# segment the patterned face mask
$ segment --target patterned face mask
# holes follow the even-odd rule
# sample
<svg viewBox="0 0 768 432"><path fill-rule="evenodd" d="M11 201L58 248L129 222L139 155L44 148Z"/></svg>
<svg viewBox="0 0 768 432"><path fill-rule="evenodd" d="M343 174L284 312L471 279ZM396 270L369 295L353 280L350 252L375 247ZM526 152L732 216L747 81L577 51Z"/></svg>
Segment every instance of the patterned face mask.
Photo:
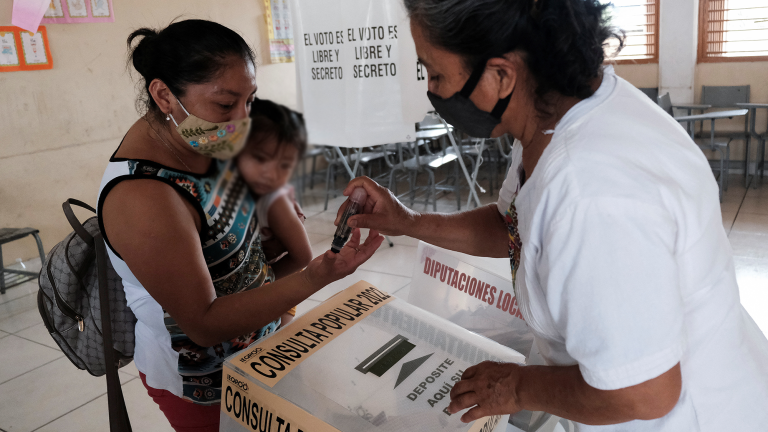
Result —
<svg viewBox="0 0 768 432"><path fill-rule="evenodd" d="M209 122L189 113L177 97L178 102L188 117L179 124L171 114L168 115L173 121L179 134L190 146L193 150L205 156L225 160L235 156L244 148L251 126L251 117L238 120L218 123Z"/></svg>

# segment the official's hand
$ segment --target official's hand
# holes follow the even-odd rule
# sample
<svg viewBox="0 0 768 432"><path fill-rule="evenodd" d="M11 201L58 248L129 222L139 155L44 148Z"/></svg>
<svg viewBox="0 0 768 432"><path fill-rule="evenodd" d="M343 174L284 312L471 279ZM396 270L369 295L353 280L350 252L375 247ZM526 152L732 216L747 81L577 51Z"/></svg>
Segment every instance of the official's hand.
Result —
<svg viewBox="0 0 768 432"><path fill-rule="evenodd" d="M486 361L469 368L463 373L462 378L453 388L450 393L451 401L448 409L453 414L467 408L474 407L468 411L461 417L461 421L467 423L489 415L503 415L516 413L522 409L518 404L517 395L517 390L520 374L520 366L513 363L502 363Z"/></svg>
<svg viewBox="0 0 768 432"><path fill-rule="evenodd" d="M310 283L319 283L323 286L347 276L351 274L363 263L368 260L379 247L384 239L376 230L371 229L366 240L363 244L360 244L361 235L359 229L353 229L352 235L348 241L338 254L329 250L312 260L308 265L304 273Z"/></svg>
<svg viewBox="0 0 768 432"><path fill-rule="evenodd" d="M342 194L349 196L356 187L363 187L368 195L364 209L360 214L350 217L348 221L349 226L355 228L370 228L378 231L385 235L397 236L407 234L406 229L412 226L419 214L402 205L388 189L380 186L368 177L357 177L350 182ZM335 225L339 224L341 216L351 201L346 200L338 210Z"/></svg>

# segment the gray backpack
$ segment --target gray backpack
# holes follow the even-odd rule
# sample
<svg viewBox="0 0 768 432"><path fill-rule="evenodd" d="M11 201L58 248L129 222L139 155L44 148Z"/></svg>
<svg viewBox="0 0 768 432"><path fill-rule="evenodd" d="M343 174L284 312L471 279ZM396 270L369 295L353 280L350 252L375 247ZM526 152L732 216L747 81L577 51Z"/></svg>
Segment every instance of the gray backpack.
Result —
<svg viewBox="0 0 768 432"><path fill-rule="evenodd" d="M63 203L64 212L74 231L68 235L49 252L42 267L39 278L38 307L44 323L49 333L72 363L95 376L107 375L108 396L111 432L123 432L131 430L116 369L131 363L134 351L134 333L136 318L128 307L121 279L112 267L98 223L97 217L91 217L82 225L72 211L71 204L96 212L92 207L78 200L70 199Z"/></svg>

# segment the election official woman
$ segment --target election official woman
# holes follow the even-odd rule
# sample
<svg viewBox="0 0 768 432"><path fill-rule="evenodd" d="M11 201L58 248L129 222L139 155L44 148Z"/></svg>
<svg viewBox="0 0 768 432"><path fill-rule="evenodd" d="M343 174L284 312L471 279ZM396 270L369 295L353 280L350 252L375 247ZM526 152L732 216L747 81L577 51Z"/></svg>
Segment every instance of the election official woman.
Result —
<svg viewBox="0 0 768 432"><path fill-rule="evenodd" d="M514 292L547 366L526 366L485 362L468 369L451 393L450 410L454 413L470 408L461 416L464 421L522 410L545 411L577 422L580 431L682 431L767 430L768 420L768 342L740 304L731 249L722 225L717 186L706 159L679 124L605 64L604 45L612 33L606 21L606 6L595 0L405 0L417 53L428 74L428 95L438 113L456 128L474 137L498 137L506 133L520 141L513 148L513 162L496 204L454 214L417 213L402 206L390 192L364 177L350 181L345 194L362 185L369 193L364 214L350 218L350 226L373 228L390 235L408 235L442 247L474 255L510 258Z"/></svg>

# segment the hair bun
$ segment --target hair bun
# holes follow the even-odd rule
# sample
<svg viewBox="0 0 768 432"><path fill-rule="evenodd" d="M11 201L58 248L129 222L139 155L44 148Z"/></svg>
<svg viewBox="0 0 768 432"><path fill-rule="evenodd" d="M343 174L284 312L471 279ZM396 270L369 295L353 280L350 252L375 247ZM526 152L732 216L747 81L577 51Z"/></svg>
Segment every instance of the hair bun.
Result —
<svg viewBox="0 0 768 432"><path fill-rule="evenodd" d="M128 35L127 42L128 50L130 54L130 58L134 67L145 79L147 75L147 63L146 59L148 58L147 52L150 51L150 46L155 38L156 38L160 35L156 30L148 28L141 28ZM139 39L135 47L133 45L134 40Z"/></svg>

